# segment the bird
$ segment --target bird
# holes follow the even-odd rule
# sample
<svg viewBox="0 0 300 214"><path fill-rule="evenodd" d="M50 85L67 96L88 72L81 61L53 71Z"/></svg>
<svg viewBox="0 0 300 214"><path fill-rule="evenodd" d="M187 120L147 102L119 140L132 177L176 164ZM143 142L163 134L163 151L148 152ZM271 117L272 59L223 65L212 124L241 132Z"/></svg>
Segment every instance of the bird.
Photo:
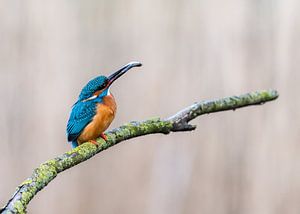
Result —
<svg viewBox="0 0 300 214"><path fill-rule="evenodd" d="M111 84L132 68L142 66L141 62L130 62L113 73L107 77L102 75L94 78L89 81L82 89L75 104L72 107L66 129L67 137L68 142L71 143L72 148L75 148L85 142L91 142L97 146L96 138L102 137L106 142L107 136L103 133L109 126L115 117L116 112L117 108L116 102L113 96L110 91Z"/></svg>

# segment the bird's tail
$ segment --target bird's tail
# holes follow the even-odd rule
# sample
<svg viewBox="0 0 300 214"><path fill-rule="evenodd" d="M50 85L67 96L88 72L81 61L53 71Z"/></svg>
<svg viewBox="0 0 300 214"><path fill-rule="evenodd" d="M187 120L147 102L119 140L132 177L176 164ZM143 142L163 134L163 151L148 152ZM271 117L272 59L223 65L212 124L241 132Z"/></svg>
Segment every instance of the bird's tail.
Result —
<svg viewBox="0 0 300 214"><path fill-rule="evenodd" d="M76 148L78 146L78 142L76 140L74 141L69 142L71 143L72 148Z"/></svg>

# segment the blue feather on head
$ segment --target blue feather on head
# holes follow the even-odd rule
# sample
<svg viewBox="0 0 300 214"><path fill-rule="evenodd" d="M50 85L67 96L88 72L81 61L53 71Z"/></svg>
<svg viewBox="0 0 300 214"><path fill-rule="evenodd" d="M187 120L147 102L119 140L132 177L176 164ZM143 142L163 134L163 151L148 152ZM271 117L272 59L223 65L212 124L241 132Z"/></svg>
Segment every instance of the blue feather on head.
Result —
<svg viewBox="0 0 300 214"><path fill-rule="evenodd" d="M85 85L81 91L80 95L79 96L79 100L84 100L89 98L94 95L95 92L102 89L106 86L108 82L108 78L104 76L99 76L91 80Z"/></svg>

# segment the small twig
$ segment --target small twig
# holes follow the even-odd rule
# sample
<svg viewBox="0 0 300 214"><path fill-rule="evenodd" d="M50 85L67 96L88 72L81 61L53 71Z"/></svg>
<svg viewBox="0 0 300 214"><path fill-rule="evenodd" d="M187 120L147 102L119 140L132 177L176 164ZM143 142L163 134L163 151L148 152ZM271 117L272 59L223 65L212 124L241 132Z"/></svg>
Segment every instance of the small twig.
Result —
<svg viewBox="0 0 300 214"><path fill-rule="evenodd" d="M211 113L220 111L233 110L251 105L263 104L264 103L275 99L278 97L278 93L272 89L268 91L260 91L237 96L233 96L216 100L199 102L192 105L186 108L169 118L162 120L158 118L144 121L145 122L131 122L106 133L109 140L105 141L101 138L97 139L99 145L98 147L91 143L85 143L74 149L65 153L62 155L47 161L34 170L32 175L21 184L17 189L15 193L2 210L0 210L1 213L26 213L26 208L33 197L57 176L57 174L82 162L92 157L96 154L108 148L126 140L136 137L149 134L160 133L167 134L171 132L195 130L196 126L188 124L190 121L203 114Z"/></svg>

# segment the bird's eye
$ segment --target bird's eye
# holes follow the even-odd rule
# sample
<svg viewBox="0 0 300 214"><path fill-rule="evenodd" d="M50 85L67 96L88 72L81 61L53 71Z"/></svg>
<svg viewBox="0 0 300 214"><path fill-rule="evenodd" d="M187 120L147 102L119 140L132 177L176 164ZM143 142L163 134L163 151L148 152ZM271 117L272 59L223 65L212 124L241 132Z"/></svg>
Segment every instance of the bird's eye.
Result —
<svg viewBox="0 0 300 214"><path fill-rule="evenodd" d="M108 79L106 80L105 81L102 85L102 88L106 87L108 83Z"/></svg>
<svg viewBox="0 0 300 214"><path fill-rule="evenodd" d="M101 85L98 89L99 90L103 89L107 86L108 82L109 81L106 81L102 84Z"/></svg>

